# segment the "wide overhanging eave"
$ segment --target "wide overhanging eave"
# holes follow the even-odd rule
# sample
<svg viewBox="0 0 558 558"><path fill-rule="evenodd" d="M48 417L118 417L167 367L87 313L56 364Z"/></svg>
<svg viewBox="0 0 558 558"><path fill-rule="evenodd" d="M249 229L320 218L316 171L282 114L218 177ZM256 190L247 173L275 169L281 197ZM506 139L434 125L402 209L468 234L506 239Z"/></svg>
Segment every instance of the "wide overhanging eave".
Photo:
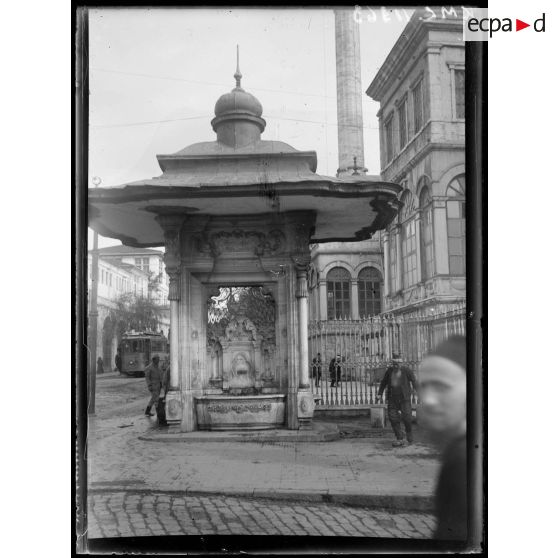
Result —
<svg viewBox="0 0 558 558"><path fill-rule="evenodd" d="M206 185L202 184L177 186L142 184L127 185L121 188L103 188L89 189L89 203L121 203L160 199L193 199L223 197L249 197L261 195L262 186L274 186L277 196L316 196L344 198L359 197L364 198L372 196L383 199L387 194L388 198L397 197L402 190L401 186L393 183L380 181L342 182L334 182L314 180L293 182L271 183L262 182L230 185L226 184L216 185Z"/></svg>

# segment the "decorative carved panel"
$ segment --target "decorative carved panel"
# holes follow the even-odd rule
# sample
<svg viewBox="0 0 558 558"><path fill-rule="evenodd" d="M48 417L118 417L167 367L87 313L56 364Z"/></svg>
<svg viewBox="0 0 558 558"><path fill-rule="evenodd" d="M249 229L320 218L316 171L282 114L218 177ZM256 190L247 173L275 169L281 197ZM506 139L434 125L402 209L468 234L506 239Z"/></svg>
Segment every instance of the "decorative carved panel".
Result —
<svg viewBox="0 0 558 558"><path fill-rule="evenodd" d="M259 256L270 255L275 255L284 251L286 246L284 233L279 230L272 230L266 233L236 229L232 231L221 231L208 234L206 233L201 233L194 236L194 245L197 252L214 256L219 256L234 253L248 253Z"/></svg>

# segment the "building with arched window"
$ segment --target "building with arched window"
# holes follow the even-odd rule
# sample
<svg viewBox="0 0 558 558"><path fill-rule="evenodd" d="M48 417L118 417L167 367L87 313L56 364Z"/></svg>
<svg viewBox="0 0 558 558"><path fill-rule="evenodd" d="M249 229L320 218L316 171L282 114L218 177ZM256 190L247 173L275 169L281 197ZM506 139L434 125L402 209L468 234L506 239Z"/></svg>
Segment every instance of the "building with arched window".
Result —
<svg viewBox="0 0 558 558"><path fill-rule="evenodd" d="M462 40L462 20L458 17L422 19L418 10L412 17L367 90L369 96L380 103L379 119L382 178L401 184L404 189L400 195L400 210L398 216L382 235L385 274L384 311L399 313L422 307L434 310L465 299L466 256L465 251L465 106L464 102L465 46Z"/></svg>
<svg viewBox="0 0 558 558"><path fill-rule="evenodd" d="M383 261L382 250L378 235L374 235L372 239L359 242L338 242L326 243L311 246L311 261L309 275L310 320L331 320L346 319L355 320L379 314L383 311Z"/></svg>
<svg viewBox="0 0 558 558"><path fill-rule="evenodd" d="M465 106L464 102L465 50L462 38L462 21L458 12L455 17L422 18L418 9L410 20L367 90L367 95L380 103L379 117L381 173L383 179L399 183L404 189L399 197L400 209L398 216L384 232L364 241L347 243L335 242L313 246L309 276L310 318L314 320L358 319L387 312L396 314L423 307L435 312L443 311L450 305L465 301Z"/></svg>

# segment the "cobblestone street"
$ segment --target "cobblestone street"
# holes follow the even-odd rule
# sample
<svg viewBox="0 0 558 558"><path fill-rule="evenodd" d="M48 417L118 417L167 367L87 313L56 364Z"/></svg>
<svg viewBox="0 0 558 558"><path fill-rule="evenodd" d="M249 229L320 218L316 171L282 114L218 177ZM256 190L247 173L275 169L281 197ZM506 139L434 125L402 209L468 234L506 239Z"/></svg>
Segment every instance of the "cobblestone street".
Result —
<svg viewBox="0 0 558 558"><path fill-rule="evenodd" d="M89 538L177 535L247 535L384 537L424 539L429 537L434 527L434 517L425 513L392 513L375 509L329 504L306 503L218 496L181 496L170 494L150 494L120 492L91 494L89 505Z"/></svg>
<svg viewBox="0 0 558 558"><path fill-rule="evenodd" d="M320 423L338 432L337 438L328 442L272 442L240 441L225 436L221 441L197 441L193 436L181 442L156 442L145 438L146 434L157 431L156 421L143 416L147 395L144 378L125 378L112 374L98 379L96 415L90 418L87 446L88 492L87 538L99 541L109 538L158 537L178 535L311 536L401 539L429 539L434 526L431 503L433 485L438 466L437 454L417 436L417 442L411 447L393 449L391 432L372 431L367 416Z"/></svg>

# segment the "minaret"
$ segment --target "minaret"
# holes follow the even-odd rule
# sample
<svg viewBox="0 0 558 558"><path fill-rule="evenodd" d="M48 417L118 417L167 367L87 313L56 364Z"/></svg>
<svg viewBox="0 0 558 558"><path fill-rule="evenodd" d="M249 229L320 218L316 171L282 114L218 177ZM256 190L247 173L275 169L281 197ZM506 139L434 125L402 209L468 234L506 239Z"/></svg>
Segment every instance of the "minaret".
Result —
<svg viewBox="0 0 558 558"><path fill-rule="evenodd" d="M354 175L364 174L368 171L364 166L363 128L362 105L361 74L359 31L358 25L353 18L353 9L334 9L335 21L336 65L337 93L338 147L339 167L337 173L337 177L345 177Z"/></svg>

